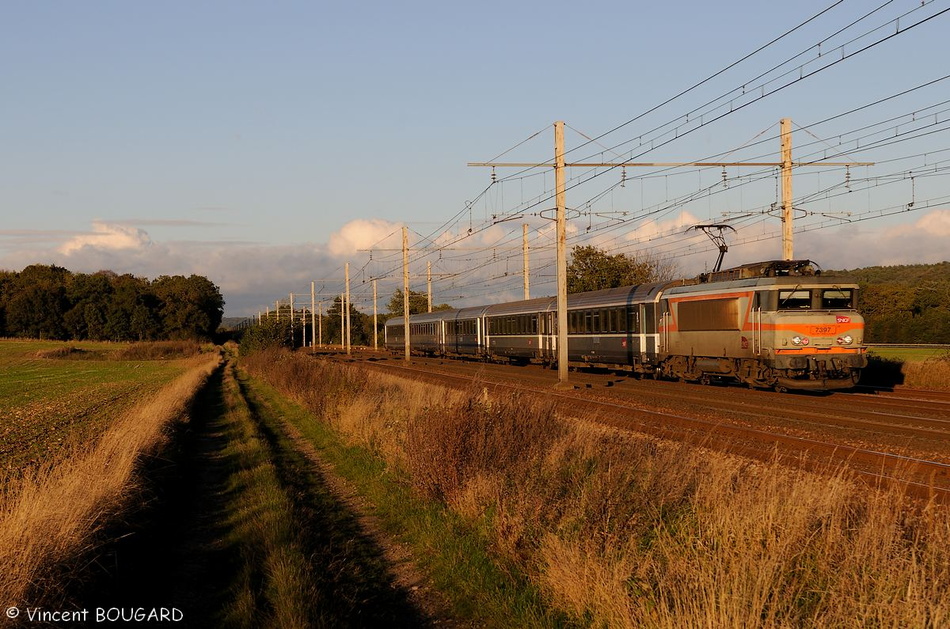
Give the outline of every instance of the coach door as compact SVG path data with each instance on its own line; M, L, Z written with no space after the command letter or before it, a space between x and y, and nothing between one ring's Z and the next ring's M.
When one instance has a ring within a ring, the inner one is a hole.
M652 357L657 353L656 303L647 303L641 305L641 319L640 323L641 337L641 351Z
M658 348L658 353L667 354L670 350L670 328L672 324L672 315L669 310L669 303L666 299L660 302L661 314L659 318L659 332L654 338L658 338L662 335Z
M541 324L541 328L543 356L551 360L555 359L556 353L556 346L555 317L555 313L551 312L540 313Z

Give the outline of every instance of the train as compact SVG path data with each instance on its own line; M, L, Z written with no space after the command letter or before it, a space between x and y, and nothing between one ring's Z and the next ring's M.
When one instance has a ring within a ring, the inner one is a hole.
M854 387L867 363L863 317L857 312L859 286L824 275L819 266L809 260L774 260L747 264L690 278L570 294L567 301L568 366L628 372L634 375L705 383L743 383L754 388L826 391ZM411 352L424 355L555 366L557 361L557 310L555 297L541 298L410 315L409 326ZM403 316L386 321L384 343L390 352L404 352L406 328Z

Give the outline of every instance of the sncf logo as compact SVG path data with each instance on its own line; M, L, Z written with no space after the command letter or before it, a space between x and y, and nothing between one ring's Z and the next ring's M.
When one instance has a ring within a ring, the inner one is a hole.
M848 316L837 315L836 318L836 323L840 324L851 323L851 318Z

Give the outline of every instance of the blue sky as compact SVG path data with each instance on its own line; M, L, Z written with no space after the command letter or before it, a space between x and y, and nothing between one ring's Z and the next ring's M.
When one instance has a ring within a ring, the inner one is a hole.
M941 102L950 98L948 80L818 126L812 124L945 76L946 2L800 2L788 6L750 1L647 3L486 2L328 3L316 2L6 3L0 28L0 55L5 98L0 105L0 267L17 271L30 263L56 263L76 271L111 270L149 275L203 273L224 289L228 315L249 315L316 280L328 295L341 289L342 263L350 262L366 310L365 278L379 275L383 295L399 285L391 273L401 225L412 229L415 275L432 261L443 301L460 302L517 297L520 254L508 252L523 221L531 225L537 295L550 283L545 193L554 182L549 173L520 176L516 169L497 169L501 182L484 193L491 173L465 164L490 159L540 131L502 160L546 161L553 151L552 122L565 119L569 149L633 119L828 8L813 22L695 90L575 153L580 159L662 161L777 159L777 120L789 116L796 122L795 147L845 147L841 161L875 161L874 168L796 170L796 204L803 216L795 250L834 268L947 259L945 236L950 236L948 181L940 162L949 146ZM629 168L622 186L616 168L570 190L572 240L620 251L675 257L684 273L696 272L715 258L701 238L686 240L682 232L690 223L738 219L732 262L779 255L778 220L762 213L775 198L774 177L739 168L654 174ZM767 93L793 74L758 87L761 98L733 94L728 100L748 107L696 128L704 104L747 83L753 92L757 75L800 53L785 69L805 75L840 55L856 55L774 94ZM634 150L640 139L667 122L684 136L652 151ZM809 47L880 6L880 11L824 44L820 58ZM931 20L858 54L861 47L931 15ZM822 190L844 183L854 181L852 193L834 197ZM453 241L472 227L473 235L441 251L434 243ZM900 143L865 150L891 132ZM877 136L855 131L876 124ZM906 134L918 124L917 140Z

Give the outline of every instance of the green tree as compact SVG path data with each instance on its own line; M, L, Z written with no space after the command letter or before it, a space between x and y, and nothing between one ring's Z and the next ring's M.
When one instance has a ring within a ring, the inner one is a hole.
M260 324L253 325L243 332L239 346L239 355L247 355L254 352L290 346L290 322L286 316L280 321L275 317L271 317L262 320Z
M7 305L10 299L14 289L16 281L16 273L7 271L0 271L0 337L5 337L9 335L7 325Z
M351 302L349 307L351 334L350 339L352 345L372 345L372 317L357 310ZM323 321L323 335L324 343L333 344L343 344L343 336L341 311L342 313L341 300L338 296L327 311Z
M85 339L102 340L108 339L105 328L109 306L114 292L111 280L116 274L97 273L92 275L76 273L67 289L67 297L72 307L64 314L64 321L71 338L79 340Z
M69 338L64 318L69 306L66 289L72 275L67 269L53 265L30 265L16 275L11 290L10 298L6 305L6 314L8 333L17 336L32 338L61 339Z
M158 311L159 303L150 289L148 280L128 274L111 277L113 292L108 301L104 329L104 338L116 341L140 341L164 338Z
M409 307L410 315L415 314L419 314L428 312L428 294L424 292L418 292L410 289L409 294ZM404 312L403 299L403 291L397 288L393 294L387 305L388 314L395 316L403 316ZM452 307L444 303L433 306L433 311L449 310Z
M567 268L567 292L574 293L636 285L672 279L675 273L675 265L665 265L657 260L646 257L631 256L626 254L617 254L611 255L594 246L574 246L571 252L571 260Z
M211 338L222 321L224 300L218 287L207 278L196 275L187 277L179 276L161 276L151 283L151 290L160 303L159 313L164 336L174 339Z

